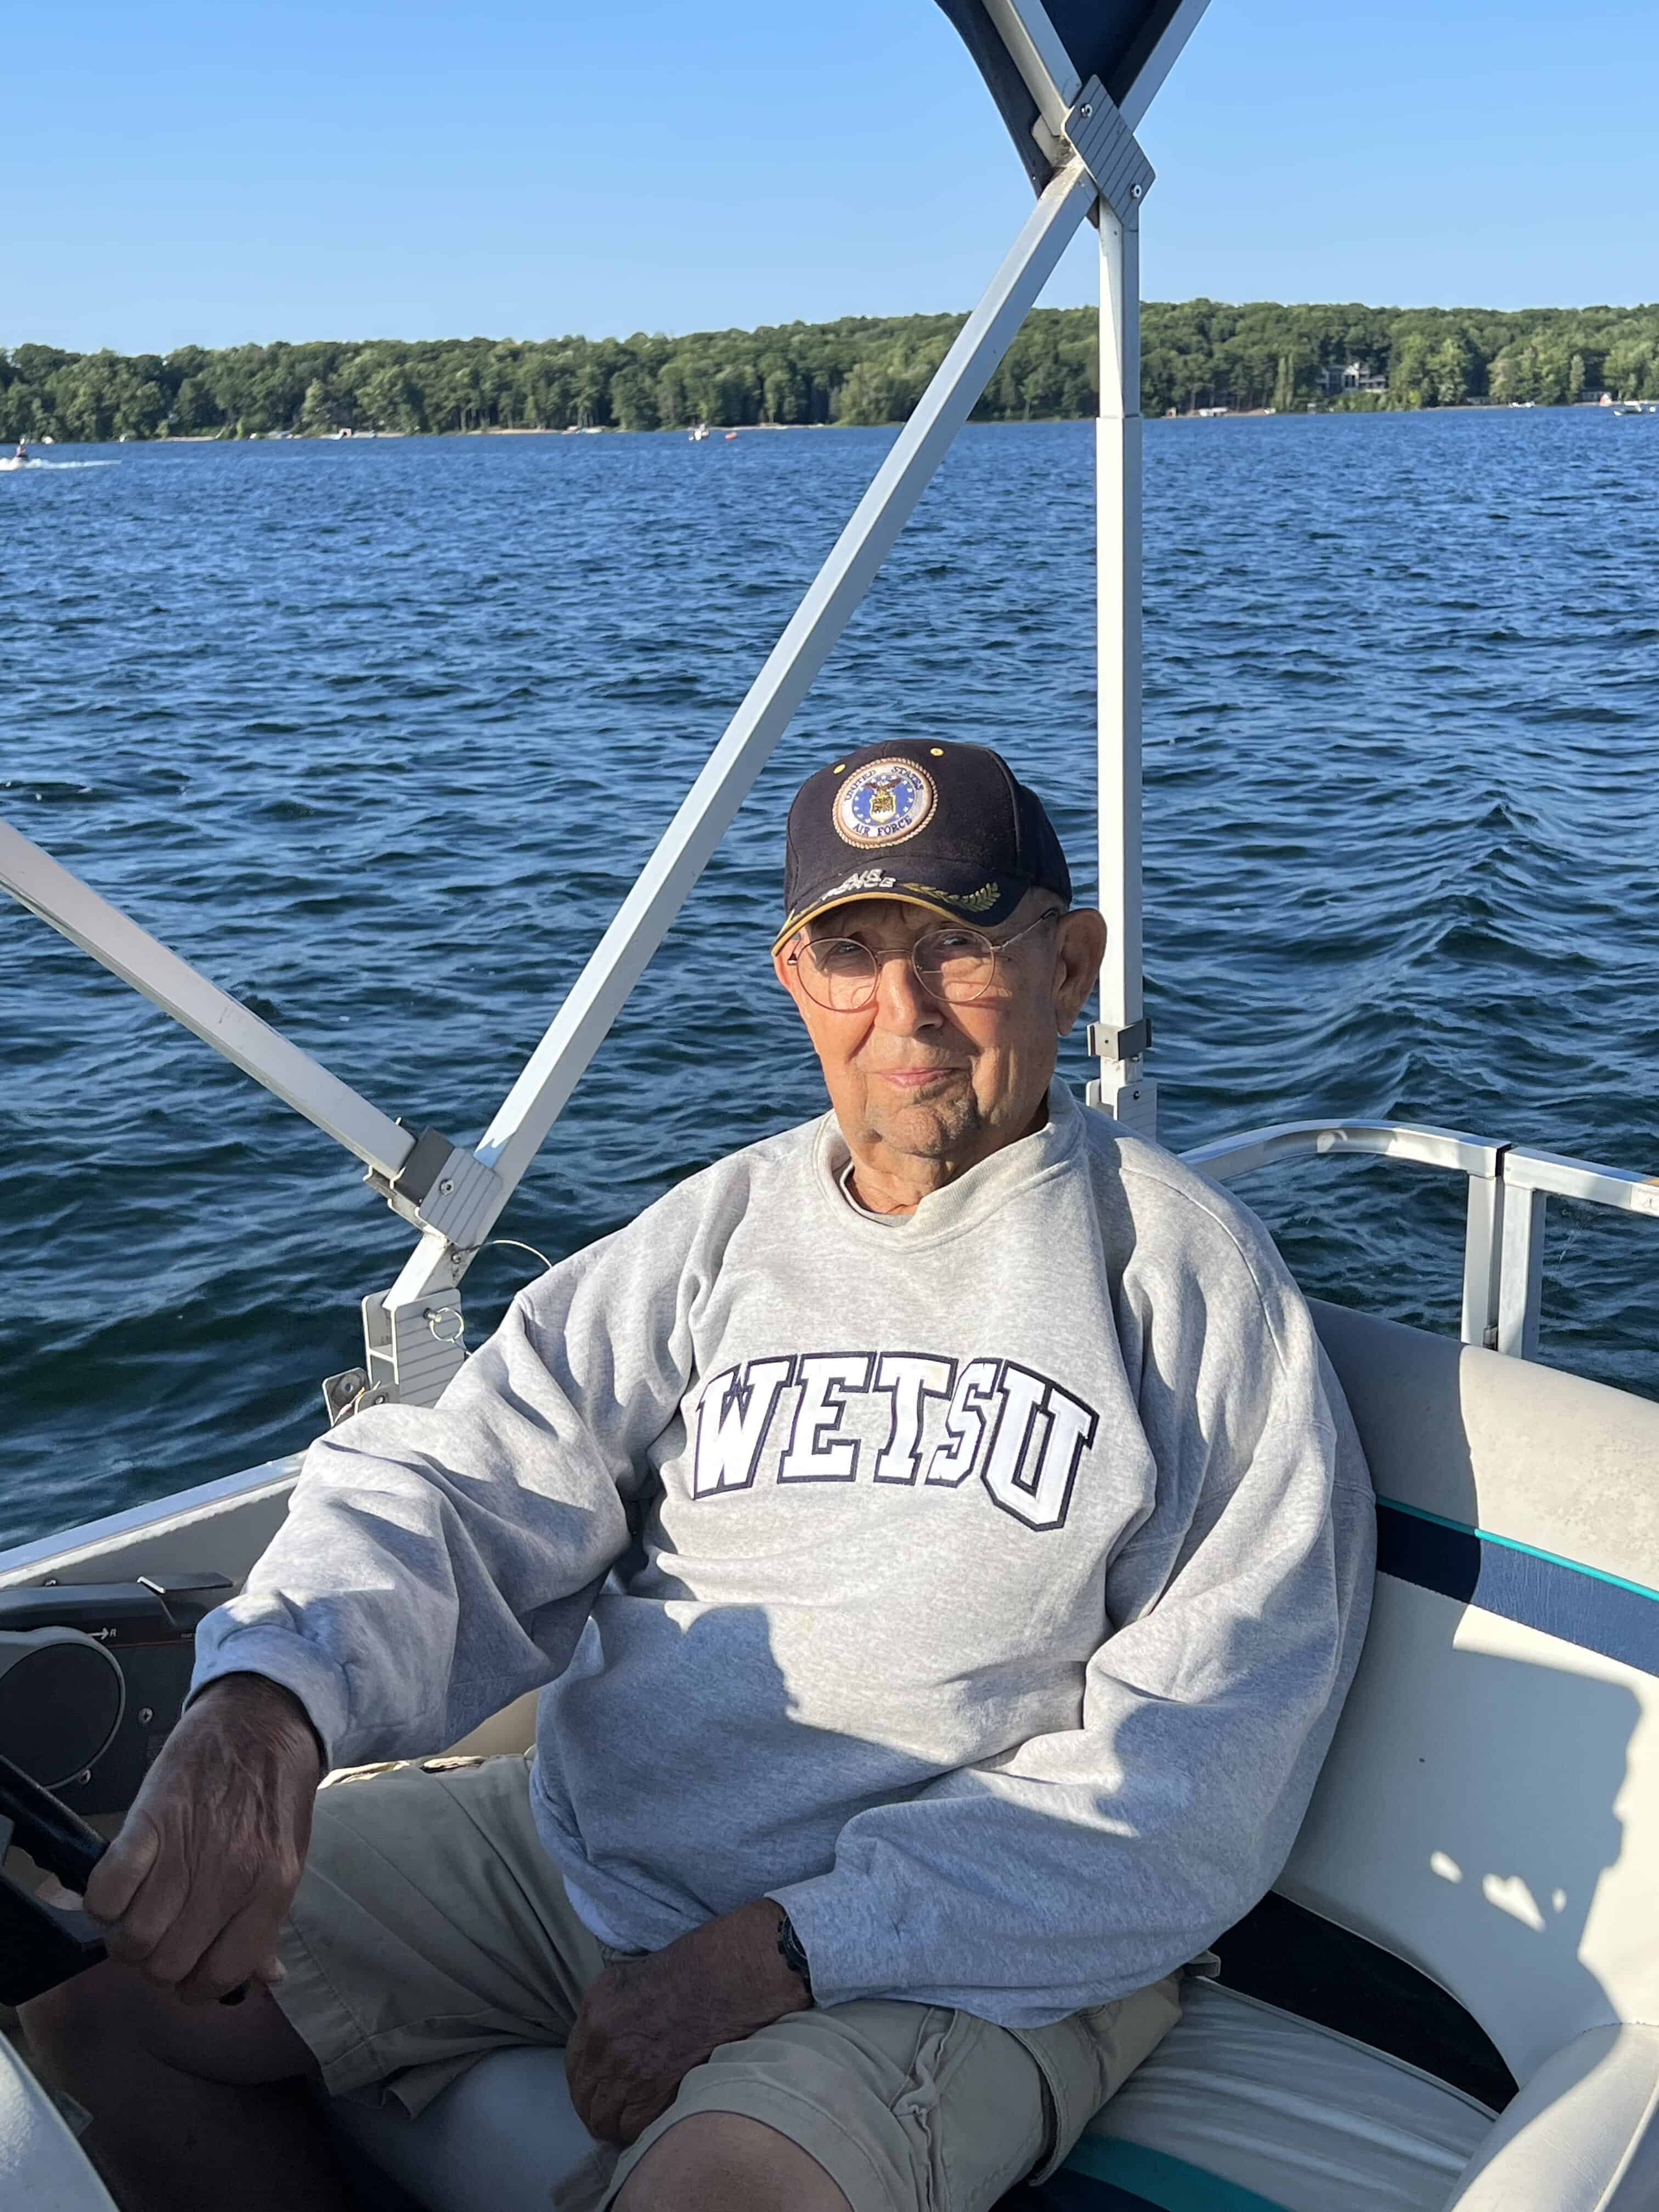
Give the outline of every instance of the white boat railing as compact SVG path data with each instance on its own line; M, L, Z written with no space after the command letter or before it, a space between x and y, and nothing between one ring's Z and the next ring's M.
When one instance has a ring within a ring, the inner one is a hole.
M1530 1360L1538 1357L1546 1206L1551 1194L1659 1218L1659 1176L1648 1176L1468 1133L1389 1121L1307 1120L1273 1125L1211 1141L1183 1152L1185 1161L1214 1180L1226 1182L1287 1159L1321 1156L1382 1156L1462 1173L1468 1184L1461 1332L1463 1341Z

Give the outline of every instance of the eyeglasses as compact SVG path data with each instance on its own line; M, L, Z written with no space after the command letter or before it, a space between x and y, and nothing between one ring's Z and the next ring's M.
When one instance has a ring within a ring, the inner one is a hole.
M958 1006L980 1003L993 994L997 985L999 957L1038 929L1060 918L1062 908L1051 908L1014 935L996 943L977 929L954 926L931 932L915 940L907 955L919 985L936 1000ZM881 960L906 955L894 949L879 952L853 939L810 939L788 956L808 996L826 1010L848 1012L865 1010L875 1002Z

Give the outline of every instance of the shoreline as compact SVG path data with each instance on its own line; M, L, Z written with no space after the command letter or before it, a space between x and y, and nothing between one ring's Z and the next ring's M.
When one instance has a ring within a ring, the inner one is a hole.
M306 444L331 445L453 439L507 438L629 437L724 444L759 433L855 430L897 431L903 417L873 423L823 421L808 423L765 422L706 426L706 438L696 440L685 425L629 429L614 424L554 427L514 424L483 424L467 428L353 430L349 434L254 430L238 436L216 431L166 434L152 436L27 438L33 459L44 461L47 452L105 448L118 443L145 447L191 445ZM1530 413L1542 416L1585 413L1612 416L1627 404L1601 398L1557 402L1507 402L1482 398L1444 407L1345 407L1339 405L1200 409L1144 415L1144 423L1347 418L1382 416L1453 417L1473 414ZM1092 414L997 416L963 426L976 431L1096 421ZM0 455L14 441L0 439Z
M693 441L685 425L633 430L612 424L555 428L524 425L482 425L463 430L358 430L343 439L332 433L250 432L240 437L219 432L169 434L143 438L53 439L52 450L121 443L139 447L269 444L325 445L489 438L637 437L721 444L757 434L860 430L897 430L902 421L896 418L884 422L751 423L709 427L707 441ZM1171 411L1142 417L1145 423L1325 419L1384 416L1447 418L1474 414L1521 412L1550 416L1584 413L1613 415L1613 406L1589 399L1559 403L1521 403L1479 400L1449 408L1220 408ZM1096 421L1094 415L1056 415L971 422L965 427L976 429L1024 428L1035 425ZM44 441L29 439L31 448L44 449Z
M22 342L0 349L0 441L52 434L76 441L149 442L170 426L189 443L262 433L325 437L337 427L384 424L386 435L579 434L604 428L686 434L701 417L716 437L730 428L875 427L907 419L966 319L952 311L613 337L355 339L176 347L164 355L76 351ZM1605 388L1616 398L1659 397L1659 304L1508 310L1196 300L1142 303L1140 408L1145 419L1224 414L1444 410L1506 402L1553 406L1593 403ZM1087 419L1096 409L1098 308L1035 307L1010 344L973 410L978 422Z

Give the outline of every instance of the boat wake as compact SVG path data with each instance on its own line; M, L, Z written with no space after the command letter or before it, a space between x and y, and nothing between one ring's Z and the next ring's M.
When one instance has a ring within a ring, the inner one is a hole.
M0 472L16 472L58 471L100 469L120 465L118 459L106 459L74 461L36 460L19 461L15 459L0 459Z

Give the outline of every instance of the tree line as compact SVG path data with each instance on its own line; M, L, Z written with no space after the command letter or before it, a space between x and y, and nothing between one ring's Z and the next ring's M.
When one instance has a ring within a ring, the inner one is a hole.
M965 319L952 315L913 315L621 339L314 342L141 354L76 353L29 343L0 352L0 437L90 441L205 435L228 438L375 430L416 434L499 428L672 430L692 425L884 424L906 417ZM1659 306L1513 311L1224 303L1201 299L1144 306L1142 409L1156 415L1202 409L1441 408L1481 401L1564 404L1608 390L1617 398L1659 398ZM981 421L1072 418L1094 413L1097 392L1095 309L1038 309L1027 320L975 412Z

